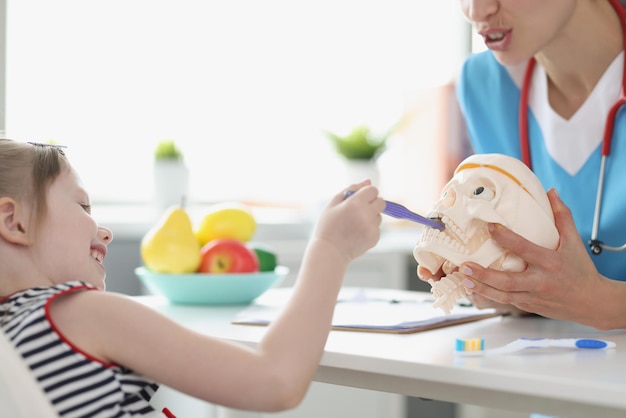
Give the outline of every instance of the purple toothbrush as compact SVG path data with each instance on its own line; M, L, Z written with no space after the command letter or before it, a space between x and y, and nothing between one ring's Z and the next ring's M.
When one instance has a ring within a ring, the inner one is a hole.
M397 203L385 200L386 205L383 213L389 216L399 219L406 219L433 228L444 231L445 227L441 220L434 218L427 218L413 212L402 205ZM355 193L355 192L351 190L344 191L344 199Z

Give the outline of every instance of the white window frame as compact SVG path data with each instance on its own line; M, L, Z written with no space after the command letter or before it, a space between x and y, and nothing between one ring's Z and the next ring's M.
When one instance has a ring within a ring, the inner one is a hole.
M337 156L329 152L328 160L319 163L319 170L303 173L300 180L291 179L291 196L286 196L284 187L274 195L262 196L246 196L254 200L261 198L268 201L289 204L300 201L312 194L311 199L315 201L326 196L337 188L341 181L337 178L341 176L342 160ZM7 54L6 45L6 33L2 32L0 40L0 95L0 129L6 129L5 106L7 65L6 58ZM142 191L135 196L126 194L118 201L110 196L101 197L91 189L90 192L96 203L146 203L150 195ZM7 28L7 0L0 0L0 18L4 24L3 28ZM293 176L289 174L298 168L298 164L285 162L284 181ZM90 165L90 161L85 161L85 157L74 161L80 174L83 167ZM239 199L247 197L236 194L230 195L223 193L218 196L218 199ZM234 166L236 170L240 170L238 176L247 175L254 177L254 173L243 173L245 166L238 166L235 162ZM462 25L462 19L458 16L451 16L450 19ZM424 66L432 65L432 61L428 57L424 57ZM109 135L116 135L115 127L106 127L110 130ZM460 64L463 57L457 52L456 62ZM469 50L469 40L464 38L458 42L468 44L467 50ZM197 183L198 171L196 168L196 188L204 186ZM294 140L303 140L298 137L298 133L294 132ZM469 37L466 35L458 35L464 32L460 30L455 36L462 36ZM206 187L211 187L210 181L206 179ZM192 155L188 157L192 160L198 156ZM445 34L433 34L434 38L439 35L446 36ZM142 181L148 181L150 177L144 177ZM254 148L253 152L258 153L260 149ZM410 53L420 54L418 50L414 52L406 51ZM207 203L202 197L199 201L203 203ZM111 169L116 168L113 160ZM89 190L92 178L87 184ZM211 181L221 181L212 177ZM129 173L130 178L136 173ZM330 144L324 145L330 149ZM423 170L428 173L428 167ZM289 153L295 150L290 148ZM166 132L163 137L168 137ZM11 136L10 130L7 136ZM103 176L109 175L103 172ZM127 178L128 182L133 179ZM392 5L393 1L387 4ZM155 141L160 138L155 137ZM97 153L93 156L97 158ZM192 190L192 199L194 194Z

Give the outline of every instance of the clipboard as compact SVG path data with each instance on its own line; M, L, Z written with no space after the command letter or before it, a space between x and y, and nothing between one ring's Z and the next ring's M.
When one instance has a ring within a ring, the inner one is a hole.
M479 309L472 306L456 305L448 316L441 309L432 307L433 298L427 297L406 300L359 297L343 300L338 300L334 312L331 330L344 331L402 334L410 334L502 316L504 314L493 309ZM272 304L253 304L238 313L231 323L241 325L268 326L280 313L283 306Z

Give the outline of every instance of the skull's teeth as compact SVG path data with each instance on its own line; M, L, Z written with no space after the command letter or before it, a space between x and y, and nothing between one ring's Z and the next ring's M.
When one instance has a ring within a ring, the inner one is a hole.
M461 229L453 225L449 226L446 226L448 233L434 229L427 229L423 234L420 242L430 241L433 242L439 242L440 244L452 249L456 252L465 254L469 254L471 252L467 247L469 240L467 236L462 233ZM452 233L455 236L451 236Z

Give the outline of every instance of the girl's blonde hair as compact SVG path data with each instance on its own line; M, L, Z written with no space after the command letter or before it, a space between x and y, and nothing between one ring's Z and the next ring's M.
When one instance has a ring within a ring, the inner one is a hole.
M62 149L56 146L43 144L21 142L8 139L0 139L0 197L11 197L17 201L28 202L33 206L32 215L36 221L40 220L47 210L46 193L50 185L64 169L69 168L69 163Z

